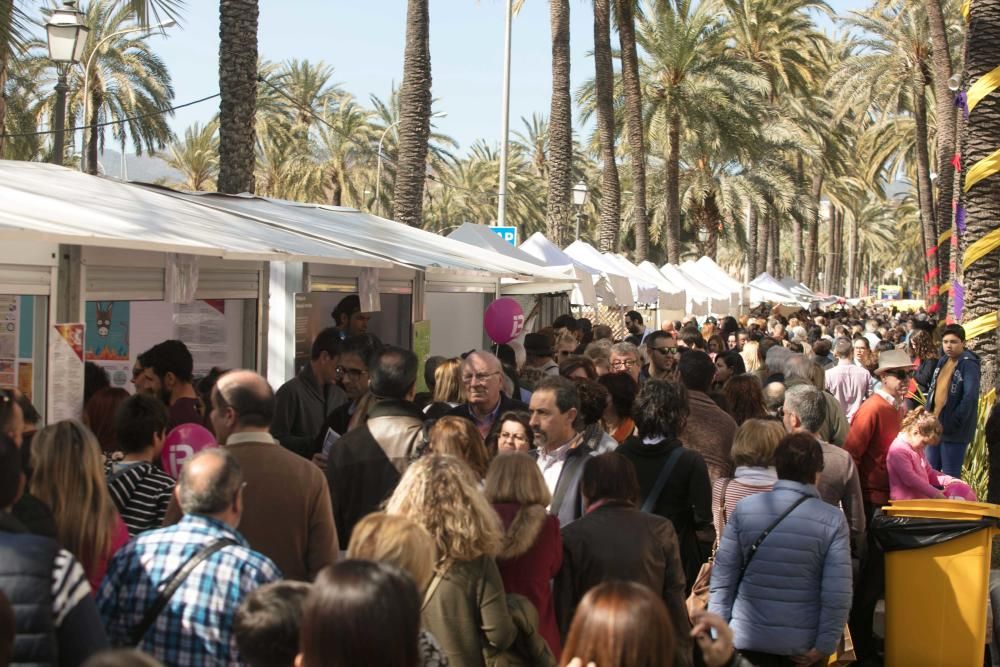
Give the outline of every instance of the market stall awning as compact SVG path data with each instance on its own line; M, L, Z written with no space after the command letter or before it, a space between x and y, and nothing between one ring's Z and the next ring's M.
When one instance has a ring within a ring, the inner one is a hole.
M49 164L0 160L0 238L8 240L40 240L66 244L190 254L253 261L281 261L294 260L371 267L391 267L391 263L379 257L335 244L313 240L291 231L267 226L227 213L168 196L157 190L139 187Z
M739 306L739 293L734 293L725 285L717 281L711 276L707 275L703 269L690 260L681 264L678 268L689 280L702 286L704 290L711 295L712 304L710 310L719 315L737 314Z
M570 264L561 266L549 264L520 249L504 240L488 226L465 222L446 237L480 249L485 248L519 261L551 269L566 278L563 283L524 281L508 278L503 278L501 289L504 294L530 294L572 291L579 282L590 283L589 276L578 277L576 268Z
M576 240L564 250L566 254L583 264L602 273L607 280L614 294L617 305L633 308L635 304L635 298L631 282L614 263L609 261L597 250L583 241Z
M667 298L667 294L660 291L656 282L649 279L637 266L621 255L610 253L603 253L604 257L613 264L619 267L621 271L631 281L634 297L637 302L659 307L660 302Z
M687 298L685 286L676 284L670 280L651 262L647 260L637 265L638 270L656 285L660 292L660 298L659 309L666 312L661 314L664 317L679 319L687 313Z
M799 297L765 271L749 283L751 304L755 305L764 302L792 305L801 305L802 301L809 301Z
M538 231L523 242L519 249L547 265L557 267L570 265L574 267L574 273L581 280L571 294L571 303L577 305L596 306L599 297L607 306L615 305L615 295L606 278L600 270L590 267L567 254Z

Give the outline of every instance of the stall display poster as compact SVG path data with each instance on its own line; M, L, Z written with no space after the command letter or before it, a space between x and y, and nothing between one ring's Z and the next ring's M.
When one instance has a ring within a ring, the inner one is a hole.
M51 324L49 340L49 356L47 403L47 423L53 423L66 419L78 419L82 413L84 390L84 357L85 325L81 323Z

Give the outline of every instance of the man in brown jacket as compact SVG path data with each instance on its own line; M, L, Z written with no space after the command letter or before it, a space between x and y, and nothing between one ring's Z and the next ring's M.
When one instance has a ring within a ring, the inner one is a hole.
M275 395L265 379L253 371L237 370L225 374L219 380L211 395L211 421L218 440L237 461L242 469L246 488L243 493L244 507L239 529L253 549L270 558L281 570L286 579L311 581L326 566L336 561L339 550L328 486L319 468L307 460L279 445L269 433L275 409ZM168 510L165 525L179 521L181 513L175 499Z
M681 355L678 368L681 381L688 390L690 413L679 439L684 446L699 452L705 460L712 485L719 478L733 477L734 471L731 450L737 427L733 418L724 411L707 395L715 373L715 366L708 354L699 350L691 350Z

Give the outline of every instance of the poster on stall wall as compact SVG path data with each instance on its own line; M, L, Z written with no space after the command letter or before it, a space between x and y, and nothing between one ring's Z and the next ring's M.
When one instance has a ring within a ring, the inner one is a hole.
M78 419L82 413L84 390L84 336L85 328L84 323L52 324L49 340L48 365L47 415L46 422L51 424L64 419Z
M18 297L10 295L2 295L0 299L0 388L11 389L17 387L18 319Z
M413 323L413 333L412 350L418 359L418 369L420 369L417 375L417 392L424 392L428 391L423 370L425 364L430 354L431 320L424 320Z
M131 377L130 349L129 340L130 301L88 301L86 305L86 343L85 360L93 362L106 371L113 387L128 388Z
M226 333L225 300L199 300L188 304L175 304L173 315L174 337L185 342L194 360L194 376L204 376L214 367L227 368L227 340Z

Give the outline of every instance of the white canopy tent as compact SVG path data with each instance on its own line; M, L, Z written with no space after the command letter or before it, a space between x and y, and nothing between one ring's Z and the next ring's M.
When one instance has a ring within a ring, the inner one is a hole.
M659 271L653 263L647 260L640 263L637 267L639 271L656 285L660 292L660 300L659 307L661 318L676 319L682 318L687 313L687 294L684 286L676 284Z
M619 267L621 271L630 281L636 302L652 305L658 307L660 300L666 295L661 295L657 285L652 281L635 265L626 258L620 255L612 253L602 253L603 257L612 264Z
M563 252L578 262L601 273L614 295L614 305L630 308L635 308L635 298L631 283L615 264L608 261L595 249L587 243L578 240L566 247Z
M735 301L738 306L746 306L748 299L748 290L746 286L743 282L732 277L711 258L707 256L702 256L695 263L701 273L710 284L717 284L735 295L736 299Z
M551 267L571 266L579 282L575 285L570 297L571 303L575 305L596 306L599 297L606 305L615 305L615 296L606 277L598 270L590 267L566 254L538 231L522 243L519 250L533 257L544 265Z
M759 275L749 284L751 305L755 305L764 302L768 302L789 305L801 305L802 299L765 271Z
M709 275L693 261L687 261L678 267L681 272L692 281L701 285L713 295L710 309L717 315L731 314L738 313L739 307L739 293L731 291L727 286L716 280L714 276Z
M567 281L562 284L546 282L524 281L507 278L502 279L502 293L507 294L535 294L557 292L566 292L576 289L581 279L576 273L574 265L552 266L543 261L505 241L487 226L465 222L447 237L480 249L485 248L506 256L526 263L548 268L563 275ZM583 277L581 282L590 283L589 278Z

